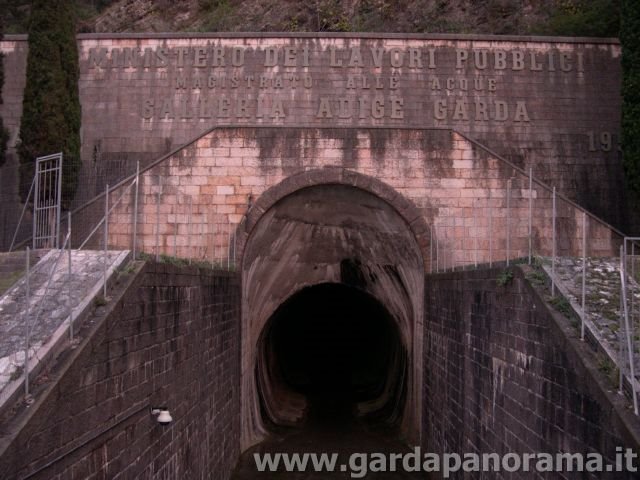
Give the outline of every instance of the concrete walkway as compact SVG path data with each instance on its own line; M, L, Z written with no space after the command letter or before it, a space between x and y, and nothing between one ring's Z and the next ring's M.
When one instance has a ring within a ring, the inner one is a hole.
M71 251L71 276L69 276L68 251L51 250L32 268L29 280L30 300L27 310L27 283L24 276L9 289L0 299L0 407L13 395L21 382L26 344L27 322L30 326L29 333L30 339L29 344L30 370L36 367L62 341L68 338L69 311L71 307L75 319L89 305L95 296L101 293L105 256L102 251ZM129 251L108 251L106 258L107 272L108 278L128 257Z
M586 326L611 358L615 360L619 359L620 345L621 319L621 297L620 262L619 258L587 258L585 308L584 315ZM582 299L582 258L560 257L557 262L555 269L555 275L560 292L570 301L575 311L582 315L581 307ZM635 356L635 365L636 379L640 374L640 357L638 353L640 326L640 288L636 282L632 282L628 297L630 311L633 321L632 326L632 336L636 351ZM550 260L547 259L544 268L550 275L551 271Z

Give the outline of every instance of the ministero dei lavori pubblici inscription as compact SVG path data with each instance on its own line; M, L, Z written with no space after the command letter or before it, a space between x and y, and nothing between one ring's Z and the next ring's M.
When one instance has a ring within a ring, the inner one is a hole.
M111 85L114 81L133 95L120 108L136 110L137 118L149 122L261 123L288 124L401 124L427 126L510 124L527 127L533 122L550 120L548 109L562 107L552 97L566 101L584 96L590 102L588 90L599 83L587 81L589 76L613 61L617 54L608 47L526 42L461 42L452 41L313 39L243 40L231 39L202 41L173 39L146 41L134 46L91 46L85 53L82 66L94 82ZM612 132L584 131L591 148L612 148Z

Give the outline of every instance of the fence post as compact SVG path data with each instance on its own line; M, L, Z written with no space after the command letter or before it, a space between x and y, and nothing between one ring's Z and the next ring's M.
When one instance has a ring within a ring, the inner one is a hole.
M215 268L216 262L216 225L214 222L215 218L212 213L209 219L209 225L211 225L211 268Z
M477 222L477 213L476 209L477 199L474 199L473 204L473 224L474 246L474 261L476 270L478 266L478 245Z
M237 238L237 234L238 228L234 228L233 235L233 263L234 271L237 270L237 264L236 266L237 261L236 256Z
M140 164L137 160L136 171L135 187L134 202L134 213L133 236L133 243L132 247L133 253L133 260L136 261L137 245L137 231L138 209L139 181Z
M430 225L429 229L430 231L430 273L433 273L433 259L434 261L433 254L433 225Z
M528 264L531 265L532 261L532 206L533 202L532 175L532 166L529 169L529 207L528 230Z
M109 208L108 210L109 198L109 186L107 183L105 191L105 205L104 228L104 248L103 271L103 296L106 300L107 294L107 261L108 239L108 216Z
M506 211L506 266L509 267L510 261L510 205L511 195L512 179L510 178L507 182L507 188Z
M492 265L492 258L493 246L492 237L493 227L492 229L493 222L492 215L491 196L489 196L488 202L489 216L488 214L489 226L489 266L491 269Z
M38 221L40 216L37 213L37 208L39 204L40 190L39 186L40 182L40 174L37 161L36 162L36 166L34 178L34 204L33 221L32 244L32 248L36 250L36 239L38 235L39 227Z
M587 262L586 258L587 244L587 217L586 212L583 212L583 227L582 250L582 258L583 262L582 277L582 296L581 301L582 313L581 340L584 341L585 337L585 329L586 307L586 278Z
M630 322L631 328L633 331L635 324L635 282L631 281L630 284ZM630 260L631 270L631 278L635 279L635 240L631 242L631 256ZM635 335L632 331L632 339L635 343ZM634 349L635 354L635 345L633 345ZM626 240L625 243L626 246Z
M202 213L200 217L200 225L199 229L201 234L197 236L200 243L200 252L198 255L198 259L201 259L204 263L207 259L207 222L206 213Z
M437 228L434 224L435 235L436 239L436 273L439 273L439 262L440 258L439 253L439 238L437 230Z
M192 222L192 198L193 197L189 196L188 219L188 226L187 237L188 243L187 247L188 257L188 264L191 265L191 261L193 254L191 247Z
M162 177L158 176L158 190L156 198L156 225L155 246L155 250L156 262L160 261L159 260L159 227L160 205L160 200L162 187L161 178Z
M176 257L177 257L177 233L178 227L177 218L174 222L174 226L173 243L174 246L173 251L173 256Z
M26 249L26 297L25 320L25 347L24 370L25 399L28 399L29 395L29 360L30 338L30 250L28 246Z
M227 225L227 238L228 242L227 249L227 271L231 270L230 269L231 248L231 234L230 221Z
M63 153L60 153L60 160L58 166L57 172L56 201L57 206L56 211L56 249L58 249L60 245L59 243L61 234L60 230L61 220L61 210L62 188L63 162Z
M555 296L555 275L556 253L556 214L557 216L556 207L556 188L554 185L553 189L552 206L552 263L551 294L553 296Z
M621 291L619 304L620 312L618 332L618 354L619 376L619 394L623 394L625 367L625 343L624 332L623 297L622 293L623 285L621 282ZM623 248L621 245L620 250L620 262L622 265L623 252Z
M71 298L72 290L71 282L72 270L72 262L71 239L71 212L68 212L68 272L67 285L68 289L67 296L69 316L69 332L70 342L73 342L74 338L73 323L73 311Z

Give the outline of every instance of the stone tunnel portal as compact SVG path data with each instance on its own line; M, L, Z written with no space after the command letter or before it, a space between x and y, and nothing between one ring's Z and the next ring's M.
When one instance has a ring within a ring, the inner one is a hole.
M337 394L360 415L371 415L397 425L404 438L418 440L420 420L424 273L423 253L408 222L391 203L366 190L343 184L318 184L289 192L270 206L250 230L244 251L242 269L242 449L246 449L266 436L270 426L300 424L306 420L311 404Z

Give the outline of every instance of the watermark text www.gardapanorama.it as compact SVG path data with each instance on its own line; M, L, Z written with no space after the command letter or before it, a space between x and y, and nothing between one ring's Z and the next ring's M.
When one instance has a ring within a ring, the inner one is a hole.
M364 478L368 473L387 472L411 472L438 473L447 479L455 472L590 472L637 472L638 454L632 449L617 448L613 459L606 459L599 453L511 453L504 454L490 453L442 453L422 453L420 447L415 447L413 451L402 453L354 453L348 456L347 462L342 462L339 453L254 453L254 462L258 472L348 472L351 478Z

